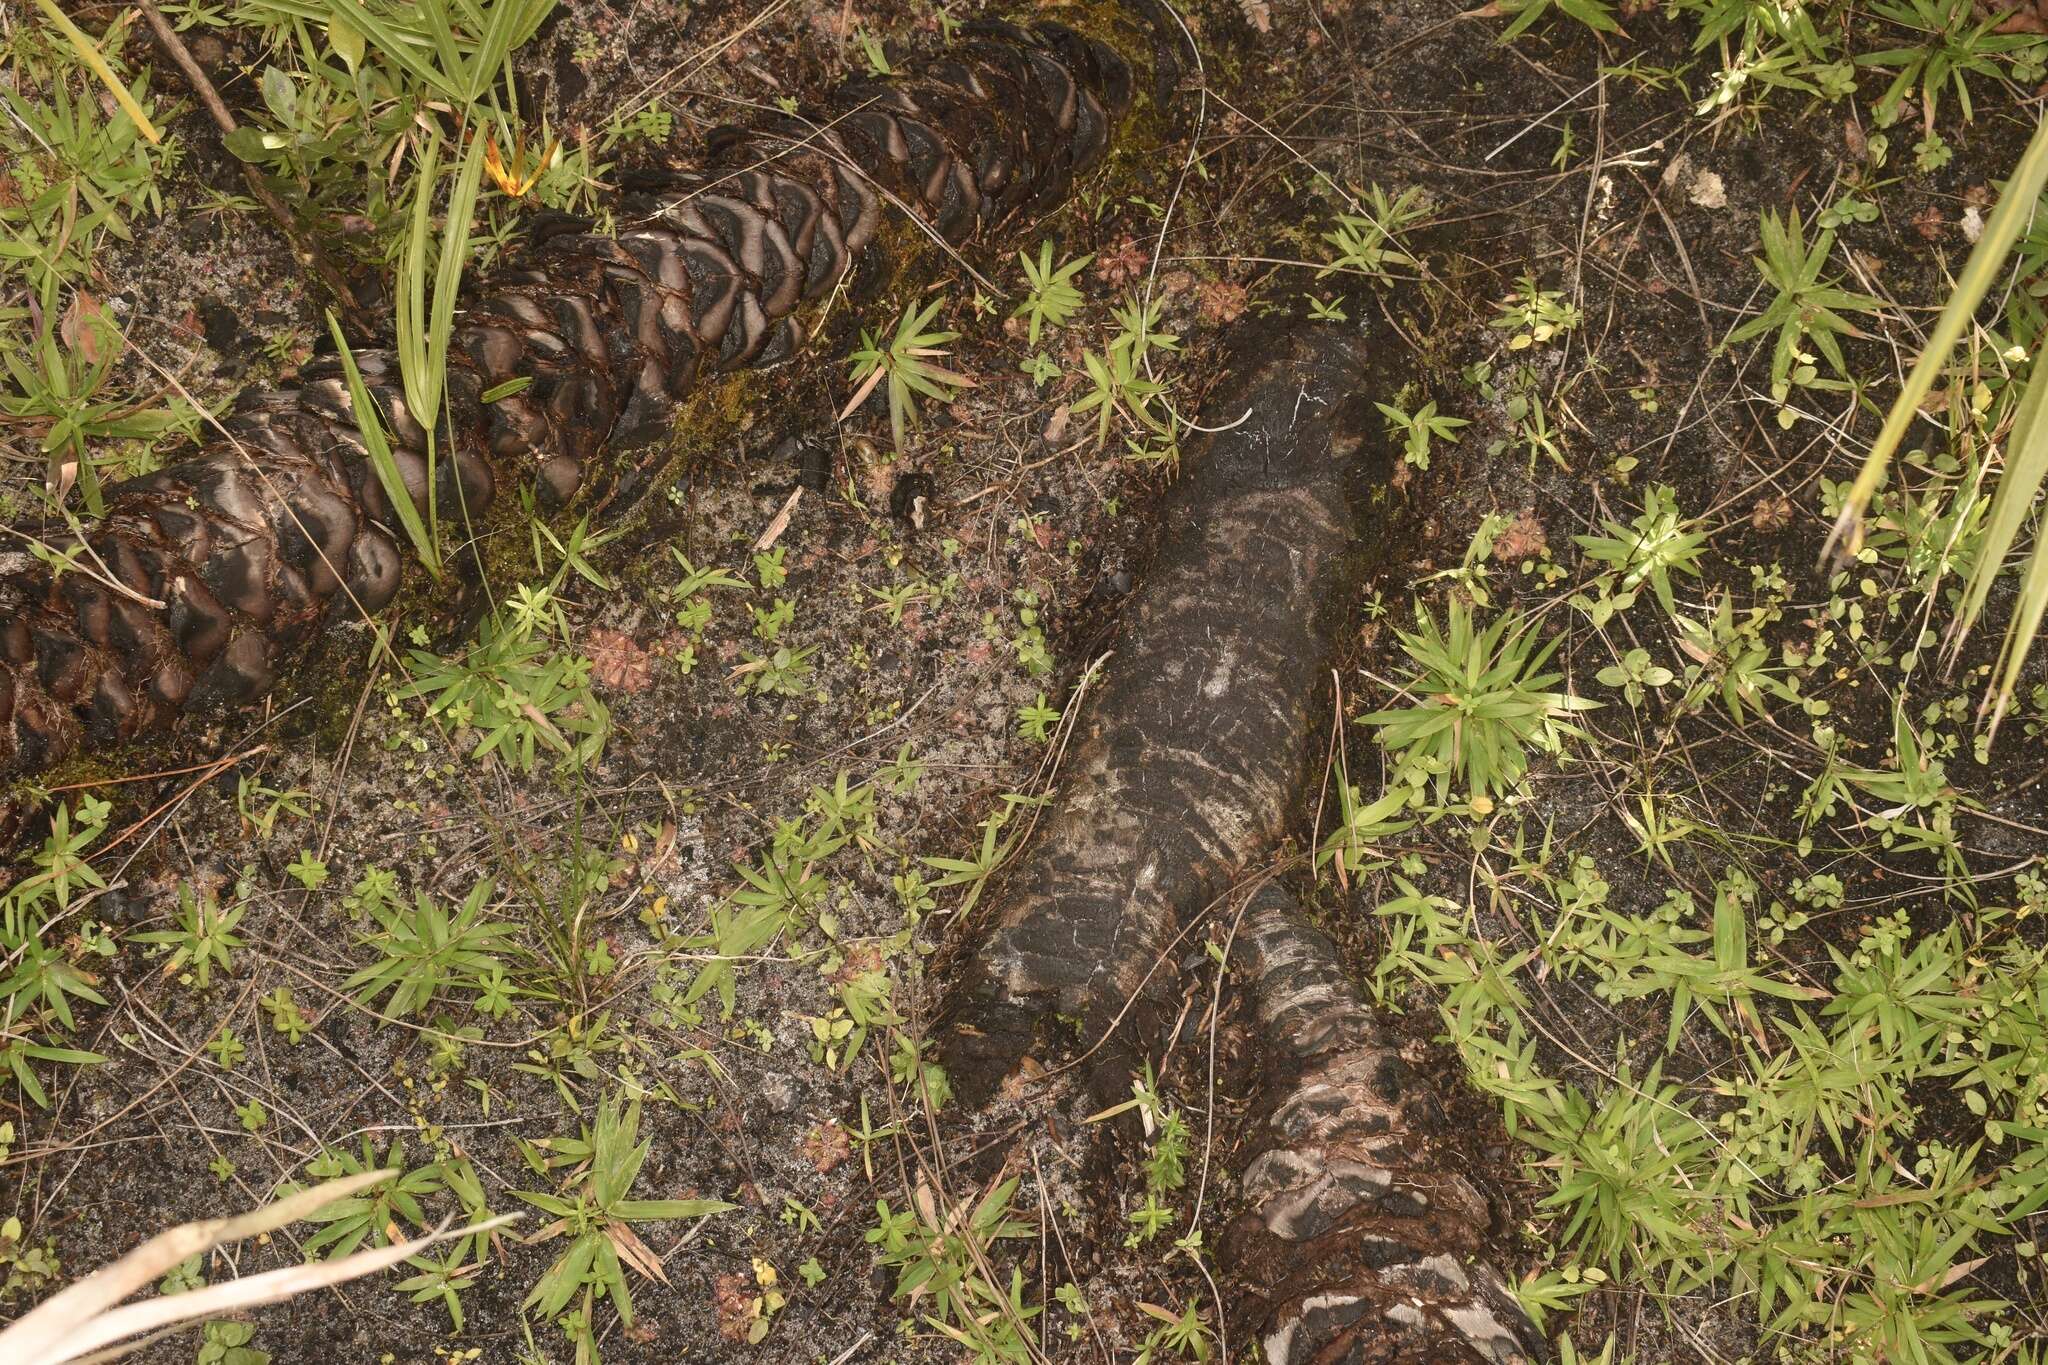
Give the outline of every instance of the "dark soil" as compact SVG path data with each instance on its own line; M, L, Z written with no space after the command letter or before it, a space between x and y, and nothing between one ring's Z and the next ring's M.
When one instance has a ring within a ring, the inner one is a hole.
M901 1334L892 1278L864 1239L879 1198L903 1207L910 1148L932 1146L921 1116L897 1112L871 1056L839 1071L812 1060L810 1022L840 1003L830 975L849 960L886 962L912 1025L938 992L920 966L950 932L953 892L910 933L892 880L923 856L966 857L1002 793L1035 790L1048 750L1019 736L1015 713L1043 693L1055 708L1111 638L1116 607L1143 569L1164 472L1093 448L1093 414L1076 416L1079 328L1047 345L1069 376L1039 392L1015 368L1026 350L960 275L946 282L958 364L980 384L929 419L893 463L879 403L834 428L845 369L821 361L789 373L676 481L607 561L620 589L579 593L572 615L619 727L599 766L576 781L468 761L467 746L387 701L358 631L323 646L312 702L214 720L122 764L141 773L268 745L210 782L183 775L120 786L110 891L77 911L121 928L170 924L179 883L254 882L232 971L197 991L132 945L102 966L109 1008L88 1010L80 1042L111 1060L56 1077L47 1113L6 1092L16 1133L0 1202L78 1274L171 1223L255 1205L325 1147L468 1157L500 1212L546 1184L514 1144L578 1131L555 1082L514 1068L573 1038L596 1041L560 1070L585 1119L620 1084L649 1091L643 1196L728 1198L741 1208L704 1224L643 1227L669 1282L635 1284L636 1326L605 1333L606 1360L908 1361L958 1359L942 1338ZM1653 482L1717 528L1708 581L1748 592L1748 563L1781 565L1798 605L1825 602L1819 481L1850 478L1875 414L1846 434L1776 426L1764 347L1717 348L1754 300L1757 214L1825 205L1858 156L1851 111L1780 93L1761 118L1695 116L1701 66L1683 88L1648 88L1602 65L1684 63L1693 32L1645 12L1604 50L1579 26L1559 23L1509 47L1446 0L1273 5L1270 34L1215 14L1198 26L1217 86L1199 144L1205 175L1184 177L1177 157L1114 167L1104 191L1045 225L1063 257L1092 250L1090 321L1154 270L1155 206L1180 194L1152 279L1184 351L1171 372L1181 410L1195 412L1237 314L1335 300L1373 343L1405 350L1421 388L1474 425L1387 490L1382 617L1360 605L1348 652L1369 679L1401 672L1391 633L1415 583L1457 565L1485 515L1520 519L1518 551L1492 564L1491 591L1532 608L1556 596L1520 564L1632 511ZM576 998L436 1024L481 1030L455 1061L437 1065L430 1030L378 1022L339 988L367 960L343 894L373 864L447 905L493 876L503 917L540 925L544 897L507 875L584 844L618 860L586 923L614 963ZM841 6L673 8L570 1L530 56L535 90L566 135L593 127L627 90L662 89L680 152L736 102L819 86L851 62ZM742 964L732 1018L674 1009L653 924L695 934L776 830L841 771L868 778L907 745L926 770L915 792L881 799L882 846L834 861L834 926ZM206 217L188 206L108 265L108 295L218 392L258 372L248 338L311 331L316 313L261 219ZM255 1343L280 1361L521 1357L521 1300L560 1247L510 1241L464 1297L465 1330L375 1281L261 1313ZM1028 1173L1019 1211L1054 1248L1034 1296L1072 1279L1095 1308L1092 1324L1047 1308L1047 1356L1097 1359L1096 1332L1124 1359L1155 1323L1134 1307L1197 1297L1186 1263L1122 1243L1132 1190L1095 1181L1075 1163ZM1842 230L1869 290L1914 311L1936 302L1967 249L1962 216L2018 158L2032 115L1987 91L1946 168L1889 185L1882 219ZM1564 468L1486 449L1512 425L1458 376L1501 348L1488 320L1525 271L1580 305L1585 325L1551 356ZM1625 707L1592 718L1691 789L1732 837L1782 835L1793 799L1754 736L1628 734ZM1333 183L1429 191L1424 283L1356 291L1284 261L1321 261ZM1642 874L1620 792L1556 768L1538 773L1529 802L1563 849L1597 854L1618 908L1654 906L1669 879ZM1729 1361L1753 1348L1746 1318L1616 1291L1587 1301L1583 1337L1618 1328L1637 1361ZM748 552L806 473L823 467L779 536L789 581L774 592L720 595L690 672L664 591L682 576L668 551L753 576ZM1557 1071L1664 1026L1659 1010L1615 1011L1557 973L1536 1010L1557 1032ZM727 673L758 645L742 602L797 604L787 642L817 648L811 695L795 700L735 693ZM1991 814L2037 824L2039 745L2012 742L1967 777ZM1870 762L1890 745L1889 700L1851 669L1811 683ZM757 1347L720 1337L717 1296L756 1293L755 1261L773 1264L790 1301ZM1363 970L1378 958L1377 887L1364 883L1319 910ZM2041 851L2040 832L1977 821L1964 834L1973 865L2002 867ZM1838 943L1915 868L1860 866L1857 898L1818 928ZM1423 833L1424 891L1467 898L1473 852ZM1207 1232L1226 1220L1232 1093L1217 1095ZM309 798L265 836L237 808L238 780ZM1558 656L1575 692L1600 697L1606 647L1582 632ZM1199 1051L1183 1048L1163 1081L1206 1131ZM286 985L318 1027L289 1046L257 1002ZM186 184L233 186L196 115ZM925 41L935 22L888 4L858 17L889 36ZM907 1136L840 1160L865 1098L874 1127L900 1121ZM1511 1231L1529 1195L1501 1137L1494 1174ZM230 1251L213 1279L290 1260L288 1239ZM1044 631L1053 667L1034 677L1015 650L1028 613ZM309 848L332 869L326 889L301 892L283 870ZM892 619L878 592L921 580L946 588ZM201 1048L226 1025L247 1044L247 1060L225 1071ZM1826 965L1820 935L1781 948L1792 975ZM1890 348L1852 342L1855 367L1890 375ZM1494 1105L1466 1095L1458 1117L1497 1135ZM234 1110L254 1097L272 1117L252 1136ZM188 1337L143 1351L148 1362L190 1359ZM568 1358L558 1331L534 1327L542 1359ZM1751 511L1781 496L1797 510L1782 526ZM448 621L415 617L395 627L440 639ZM1347 670L1361 712L1386 695ZM2012 1263L1980 1271L2017 1297ZM1003 260L977 263L1007 288L1017 271ZM241 326L207 326L216 303Z

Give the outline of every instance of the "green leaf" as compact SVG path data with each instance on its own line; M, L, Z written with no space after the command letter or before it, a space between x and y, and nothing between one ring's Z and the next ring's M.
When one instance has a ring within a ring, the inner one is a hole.
M669 1220L692 1219L732 1211L739 1206L724 1201L705 1199L666 1199L662 1200L621 1200L610 1206L613 1216L630 1221Z
M360 435L380 485L413 546L430 573L437 579L442 575L437 542L422 519L394 459L381 420L335 314L328 313L330 331L343 366Z

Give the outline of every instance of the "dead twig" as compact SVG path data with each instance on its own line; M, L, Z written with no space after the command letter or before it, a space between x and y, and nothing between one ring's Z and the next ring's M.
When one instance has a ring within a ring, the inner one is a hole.
M323 252L313 234L303 231L287 207L265 183L255 165L240 163L242 174L251 191L276 224L299 261L314 272L353 329L367 335L370 330L342 274ZM224 138L233 135L239 126L208 77L153 0L135 0L161 49L170 57Z

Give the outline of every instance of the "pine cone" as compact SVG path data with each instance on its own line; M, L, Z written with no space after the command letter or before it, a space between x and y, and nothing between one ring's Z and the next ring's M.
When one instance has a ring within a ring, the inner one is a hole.
M829 292L874 241L886 199L952 243L966 244L1061 202L1077 176L1099 161L1131 96L1131 66L1110 46L1055 23L1026 28L994 23L963 26L964 39L902 78L846 82L816 109L714 134L707 168L684 180L668 202L646 204L615 237L575 234L550 239L520 268L493 273L468 292L452 338L432 499L443 523L477 522L507 487L531 478L550 508L578 496L597 454L662 440L672 408L703 375L783 361L802 346L801 306ZM376 612L394 597L408 551L359 436L349 389L335 356L307 364L295 386L247 398L213 440L154 474L110 488L107 515L84 539L52 542L74 560L60 576L37 564L0 577L0 773L32 773L60 760L82 742L116 743L168 725L190 704L246 702L267 693L292 650L331 620ZM395 353L369 350L356 357L415 505L428 503L425 415L407 411ZM486 405L483 393L518 378L529 384Z

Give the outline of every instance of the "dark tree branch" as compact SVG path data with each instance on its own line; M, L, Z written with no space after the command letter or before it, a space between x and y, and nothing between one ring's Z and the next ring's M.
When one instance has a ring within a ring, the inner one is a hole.
M256 167L244 163L240 170L251 192L273 220L299 260L316 274L336 307L359 329L364 325L359 309L346 281L321 248L315 235L298 223L285 204L271 190ZM159 45L172 60L225 140L236 131L239 125L188 48L152 0L135 0Z

